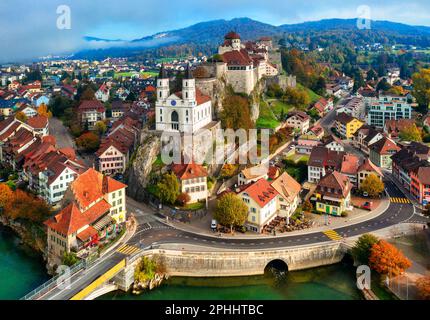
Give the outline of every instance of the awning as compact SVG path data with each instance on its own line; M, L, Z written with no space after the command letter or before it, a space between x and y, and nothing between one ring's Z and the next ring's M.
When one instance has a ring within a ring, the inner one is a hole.
M92 226L97 230L100 231L108 225L112 223L113 220L111 216L109 215L107 215L101 219L96 223Z

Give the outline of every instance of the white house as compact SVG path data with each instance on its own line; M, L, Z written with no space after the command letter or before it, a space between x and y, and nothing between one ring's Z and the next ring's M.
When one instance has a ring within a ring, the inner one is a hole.
M109 100L110 94L109 89L106 84L103 84L97 91L95 94L96 99L103 102L107 102Z
M263 231L264 226L270 223L277 215L278 203L277 198L279 194L265 179L261 179L256 182L249 185L239 192L239 195L247 206L249 210L247 221L245 222L245 226L248 230L260 233Z
M203 166L193 163L187 164L172 164L172 171L177 177L180 183L180 188L182 193L187 193L190 197L190 203L194 203L200 201L206 201L208 196L207 182L207 178L208 174L206 170Z

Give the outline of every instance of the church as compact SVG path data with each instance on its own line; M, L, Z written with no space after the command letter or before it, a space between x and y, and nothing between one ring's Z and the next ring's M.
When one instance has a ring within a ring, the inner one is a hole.
M162 131L188 133L194 133L208 125L212 122L212 105L211 98L205 95L196 87L195 80L189 66L187 67L184 78L182 81L182 91L171 93L170 88L169 77L163 65L162 67L157 82L156 120L156 131Z

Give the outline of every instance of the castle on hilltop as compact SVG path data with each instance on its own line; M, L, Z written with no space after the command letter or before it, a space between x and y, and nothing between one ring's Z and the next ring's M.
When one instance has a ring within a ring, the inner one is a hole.
M279 71L277 67L269 61L269 52L272 48L272 42L270 38L265 37L255 42L250 41L242 43L239 35L235 32L230 32L225 36L224 43L218 47L218 53L221 59L216 66L216 73L218 77L224 76L228 84L232 86L235 92L250 94L254 89L258 81L264 77L273 77L278 75Z

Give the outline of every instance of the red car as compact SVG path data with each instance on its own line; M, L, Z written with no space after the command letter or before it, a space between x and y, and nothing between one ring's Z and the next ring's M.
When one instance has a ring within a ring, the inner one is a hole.
M371 211L373 206L373 203L371 202L365 202L361 207L362 209Z

